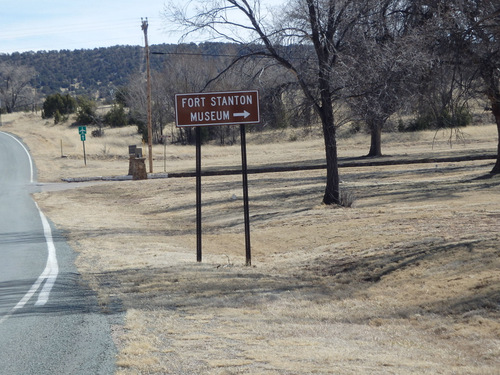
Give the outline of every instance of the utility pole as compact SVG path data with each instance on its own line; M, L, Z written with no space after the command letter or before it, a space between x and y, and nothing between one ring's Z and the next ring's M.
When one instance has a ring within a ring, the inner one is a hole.
M145 20L141 18L142 24L142 29L144 33L145 43L146 64L147 80L147 114L148 128L148 132L149 168L150 173L153 173L153 167L152 144L152 120L151 97L151 85L150 72L149 49L147 32L148 28L148 22L147 17Z

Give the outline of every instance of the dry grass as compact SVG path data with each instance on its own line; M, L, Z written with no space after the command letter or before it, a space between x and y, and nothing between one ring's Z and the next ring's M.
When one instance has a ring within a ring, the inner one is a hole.
M126 312L124 326L116 330L118 349L118 374L497 374L500 363L500 178L480 179L493 167L491 161L406 165L341 169L342 187L355 197L353 208L332 208L320 204L324 184L323 171L249 175L253 267L244 267L244 247L241 178L235 175L203 178L204 263L196 264L194 179L189 178L105 183L37 194L36 198L50 219L65 232L72 246L79 252L77 263L80 272L98 292L104 313ZM89 164L86 168L78 155L80 144L76 129L47 125L30 116L2 118L7 123L1 130L20 134L33 151L41 180L54 182L61 177L91 176L125 174L127 170L126 145L139 142L132 129L106 130L106 138L88 140ZM494 152L497 139L494 126L466 128L466 142L449 148L447 134L386 134L384 148L394 159L406 154ZM260 134L249 134L248 157L250 166L299 162L321 162L323 154L320 139L310 136L289 144L290 134L266 134L283 141L267 143ZM203 146L203 167L239 166L239 147ZM194 170L193 147L167 146L167 172ZM367 135L339 140L341 157L359 156L367 152ZM163 171L163 147L155 147L155 169ZM68 158L61 158L58 151L59 139L63 139Z

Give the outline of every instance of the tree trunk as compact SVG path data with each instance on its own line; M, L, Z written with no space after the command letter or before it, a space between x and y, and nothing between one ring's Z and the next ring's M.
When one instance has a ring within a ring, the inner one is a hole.
M336 139L336 130L333 121L329 124L323 123L323 129L325 145L327 172L327 178L325 192L323 200L323 203L330 205L331 204L340 204L340 197L338 165L338 161Z
M493 174L500 174L500 103L496 102L496 109L494 106L493 111L498 131L498 141L497 154L497 158L495 166L493 168L490 173Z
M323 90L322 99L322 105L320 109L320 116L322 121L322 125L324 138L327 169L327 179L323 203L328 205L335 204L341 204L340 199L340 191L339 184L340 182L338 168L338 160L336 140L336 131L331 97L328 88Z
M497 157L496 164L490 172L492 174L500 174L500 88L498 84L498 77L496 74L496 69L490 66L489 66L482 71L482 77L486 84L487 95L489 99L491 104L492 112L494 116L498 131L498 138Z
M382 123L381 121L373 120L369 125L370 130L371 134L371 144L369 152L367 156L368 157L378 157L382 156L381 147Z

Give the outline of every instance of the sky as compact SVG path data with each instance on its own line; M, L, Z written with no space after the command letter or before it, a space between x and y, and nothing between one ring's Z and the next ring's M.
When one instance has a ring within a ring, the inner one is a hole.
M165 8L166 0L45 0L0 0L0 53L6 53L10 54L14 52L86 49L119 45L144 45L144 34L141 27L141 18L148 18L148 41L150 45L165 43L177 43L181 35L168 30L168 25L162 14ZM285 0L262 0L262 2L271 4ZM178 0L184 3L187 0ZM204 40L192 40L198 42Z

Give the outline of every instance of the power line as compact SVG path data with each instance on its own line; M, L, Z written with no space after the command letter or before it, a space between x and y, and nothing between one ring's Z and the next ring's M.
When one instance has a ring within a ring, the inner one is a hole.
M156 55L180 55L191 56L212 57L232 57L234 58L239 57L243 57L244 55L224 54L213 54L199 53L179 52L160 52L154 51L150 53Z
M215 54L188 52L167 52L151 51L150 54L157 55L165 55L184 56L188 56L211 57L220 57L243 58L250 57L257 58L274 58L268 54L264 51L250 52L249 50L248 54ZM304 60L304 57L300 57L288 56L287 59L294 60Z

